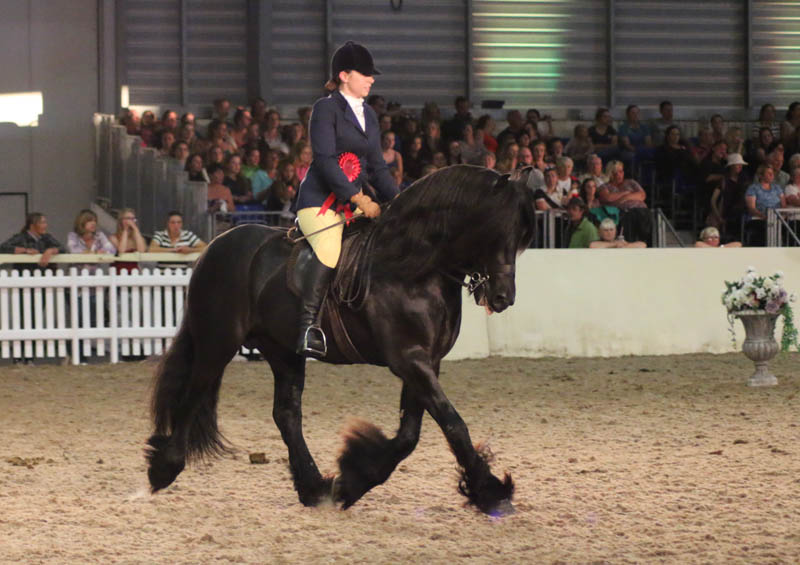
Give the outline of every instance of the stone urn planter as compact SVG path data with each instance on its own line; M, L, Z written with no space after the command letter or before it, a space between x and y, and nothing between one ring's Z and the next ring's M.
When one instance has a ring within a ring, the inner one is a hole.
M763 310L746 310L733 314L742 321L745 329L746 337L742 347L743 353L755 363L755 372L748 380L748 386L772 386L777 385L777 378L768 371L768 361L774 357L779 352L779 346L774 337L775 324L779 314L771 314Z

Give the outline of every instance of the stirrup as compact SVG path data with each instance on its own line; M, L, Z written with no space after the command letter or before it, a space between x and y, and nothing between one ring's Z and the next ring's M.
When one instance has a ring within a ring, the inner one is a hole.
M305 355L321 358L324 358L327 354L327 342L325 334L321 327L312 325L307 328L304 334L303 341L303 345L301 353ZM309 334L312 330L320 334L323 347L322 352L309 346Z

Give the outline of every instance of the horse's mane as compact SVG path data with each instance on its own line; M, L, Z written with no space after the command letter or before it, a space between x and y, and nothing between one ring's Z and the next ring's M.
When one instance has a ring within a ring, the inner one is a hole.
M392 202L376 223L373 272L379 275L387 275L403 280L418 279L437 269L444 270L483 268L494 253L511 242L520 250L528 246L533 236L533 205L531 192L522 183L486 168L467 165L454 165L434 172L413 183Z

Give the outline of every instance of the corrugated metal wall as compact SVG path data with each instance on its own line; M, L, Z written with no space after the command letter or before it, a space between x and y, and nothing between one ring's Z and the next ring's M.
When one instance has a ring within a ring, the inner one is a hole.
M747 68L746 15L746 3L740 0L704 0L700 2L676 1L614 0L615 85L616 103L623 106L632 103L653 105L668 97L675 105L717 108L740 108L745 105Z
M506 107L538 105L547 105L564 107L594 105L607 99L607 3L595 0L512 1L474 0L472 15L473 47L473 100L498 99L505 100Z
M325 65L325 2L318 0L274 0L269 8L271 11L267 19L271 28L259 32L269 34L271 50L269 59L268 87L269 91L261 94L267 99L269 104L302 106L309 105L322 95L324 83L327 79L324 72Z
M755 107L765 103L773 103L777 108L786 107L792 102L800 99L800 2L794 1L769 2L765 1L754 1L752 8L752 69L752 102Z
M390 1L334 0L332 4L332 49L351 39L370 48L377 67L383 74L378 77L372 92L383 95L387 100L397 100L408 106L419 106L430 100L449 104L457 94L465 94L467 89L466 38L466 0L438 0L434 2L422 0L406 0L393 3L402 9L394 10Z

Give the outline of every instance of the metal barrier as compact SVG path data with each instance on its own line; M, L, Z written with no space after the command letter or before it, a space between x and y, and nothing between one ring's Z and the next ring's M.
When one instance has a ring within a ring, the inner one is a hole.
M667 242L667 232L671 233L675 240L681 248L685 247L684 243L677 232L674 227L666 216L661 208L652 209L653 217L652 247L656 247L661 248L668 247Z
M282 212L278 211L242 211L230 213L216 212L217 213L207 215L208 229L212 239L227 230L238 225L247 224L256 224L272 226L278 226L280 223Z
M142 146L141 137L128 135L125 127L116 125L113 115L94 114L96 152L96 177L98 196L107 200L113 208L131 207L136 210L141 231L148 234L165 227L167 211L178 210L183 214L185 226L206 241L211 238L207 218L207 183L188 181L188 175L179 161L161 156L157 150Z
M767 209L766 241L767 247L800 246L800 240L796 232L800 218L800 208Z

